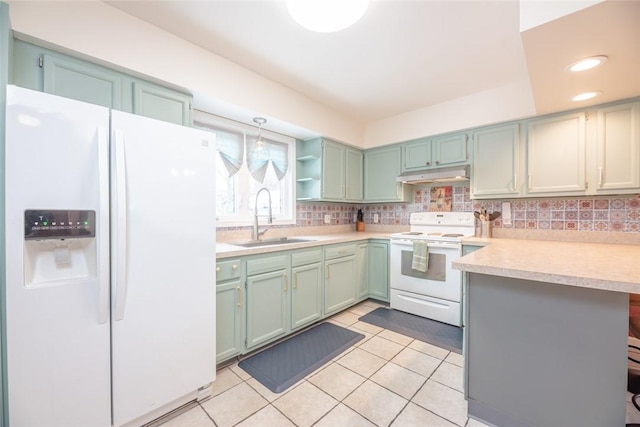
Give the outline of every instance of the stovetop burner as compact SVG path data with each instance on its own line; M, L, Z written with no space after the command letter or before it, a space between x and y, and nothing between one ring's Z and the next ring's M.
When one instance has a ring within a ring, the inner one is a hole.
M443 234L442 237L461 237L465 236L462 234L454 233L450 233L448 234Z

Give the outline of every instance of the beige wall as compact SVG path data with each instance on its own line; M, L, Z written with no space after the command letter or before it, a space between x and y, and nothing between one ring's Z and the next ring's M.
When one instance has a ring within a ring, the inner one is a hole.
M17 1L9 1L12 26L18 37L114 66L139 73L193 92L196 107L217 115L248 123L257 115L267 117L270 129L301 139L307 139L321 135L362 148L370 148L406 140L526 117L534 114L532 98L527 81L520 82L386 119L365 124L356 122L282 85L251 71L99 1Z

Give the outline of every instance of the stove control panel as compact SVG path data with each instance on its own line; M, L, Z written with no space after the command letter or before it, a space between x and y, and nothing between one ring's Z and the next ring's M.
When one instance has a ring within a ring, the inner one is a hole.
M70 238L90 238L95 237L96 223L96 218L95 211L91 210L26 210L24 220L25 236L25 240L67 239Z
M459 226L473 226L475 223L474 213L470 212L415 212L410 215L410 225L436 225Z

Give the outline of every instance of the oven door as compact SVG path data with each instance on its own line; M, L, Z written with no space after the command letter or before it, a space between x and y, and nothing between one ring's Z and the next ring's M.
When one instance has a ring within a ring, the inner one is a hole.
M461 272L452 268L452 262L461 256L461 244L453 242L446 242L428 243L429 259L427 271L423 272L412 269L413 247L413 241L409 239L392 239L390 247L390 288L394 289L456 302L461 302L462 286L461 288L462 276Z

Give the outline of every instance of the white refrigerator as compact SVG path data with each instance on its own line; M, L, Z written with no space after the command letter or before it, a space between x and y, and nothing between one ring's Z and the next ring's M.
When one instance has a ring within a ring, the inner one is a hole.
M7 408L10 427L72 427L139 426L192 401L209 396L215 373L215 151L213 134L9 85L7 93L6 146L6 304Z

